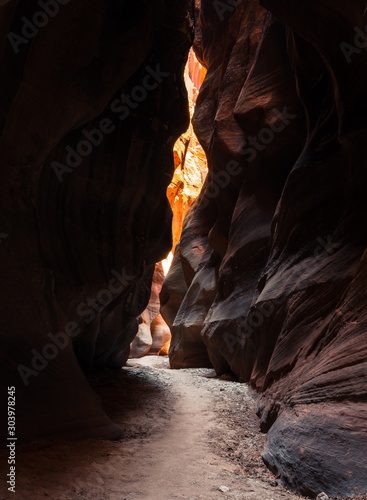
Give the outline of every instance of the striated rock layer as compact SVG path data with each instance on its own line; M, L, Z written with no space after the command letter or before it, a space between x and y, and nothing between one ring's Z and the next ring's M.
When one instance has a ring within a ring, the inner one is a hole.
M162 262L156 264L153 276L149 302L147 308L140 314L138 331L130 346L129 358L139 358L149 354L168 354L168 347L171 339L171 335L169 327L163 319L160 313L160 305L159 296L164 279L164 275Z
M16 393L18 443L38 436L79 437L88 436L119 437L122 431L112 424L100 408L80 367L86 370L122 367L129 354L129 346L137 331L137 319L148 303L155 264L167 255L172 245L171 224L172 213L165 193L174 171L173 144L187 128L189 121L187 97L183 76L185 64L192 39L191 1L162 0L126 2L112 0L56 2L46 11L36 2L9 0L0 10L1 103L0 108L0 178L1 193L0 226L1 307L0 322L1 356L1 390L5 400L6 386L14 386Z
M161 305L167 317L175 316L184 294L188 288L174 298L171 293L166 299L161 294L161 302L159 298L164 278L163 273L167 274L173 259L176 247L181 235L184 218L190 207L201 191L207 172L207 163L205 154L196 137L190 120L190 125L186 132L179 137L174 146L174 160L175 170L172 180L167 189L167 197L172 209L172 248L168 257L156 265L152 286L150 301L147 308L140 317L140 322L138 332L131 346L130 357L140 357L150 353L167 354L171 338L170 329L159 313ZM198 91L207 71L197 59L191 47L185 68L184 77L185 83L188 93L190 119L193 113ZM175 274L175 292L177 292L177 277Z
M180 239L184 218L191 205L200 193L207 173L207 163L205 154L194 132L192 124L190 119L190 125L188 129L177 141L174 147L175 170L173 178L167 190L167 196L173 212L172 230L173 236L172 252L174 253L176 245ZM185 69L185 84L188 91L190 114L191 118L195 108L196 99L202 82L205 76L206 71L202 64L198 61L192 48L189 53L189 57Z
M199 95L194 118L194 128L208 158L209 173L200 198L190 207L172 267L161 292L165 301L179 292L185 293L174 317L169 309L173 337L169 356L173 367L206 366L211 363L219 375L230 371L242 381L248 381L259 393L258 411L262 430L269 433L263 459L292 489L313 496L323 490L331 496L367 493L367 473L365 465L367 450L367 316L366 293L367 271L365 226L367 197L366 63L365 4L358 0L352 2L264 0L263 7L255 0L233 3L202 0L196 30L195 51L208 70Z

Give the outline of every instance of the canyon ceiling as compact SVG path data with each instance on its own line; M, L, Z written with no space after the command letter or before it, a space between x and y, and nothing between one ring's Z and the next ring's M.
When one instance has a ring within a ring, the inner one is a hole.
M205 0L193 2L188 0L50 0L46 1L10 0L0 7L0 115L1 199L0 222L1 314L1 390L4 396L9 385L17 388L17 435L23 443L41 437L119 439L122 430L105 415L88 383L86 373L96 369L120 369L125 363L138 328L139 317L148 304L155 265L169 254L172 244L172 213L166 194L174 172L173 146L190 123L184 69L191 45L207 72L196 103L193 126L208 159L209 172L201 193L187 213L171 267L160 294L162 316L171 329L170 363L173 368L213 366L218 374L231 374L256 389L261 429L269 434L263 457L268 466L292 489L311 496L325 489L334 496L367 493L367 301L367 229L367 43L365 5L362 1L320 0Z

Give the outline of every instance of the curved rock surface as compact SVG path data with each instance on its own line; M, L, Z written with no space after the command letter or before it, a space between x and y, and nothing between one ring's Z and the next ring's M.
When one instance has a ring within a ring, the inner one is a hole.
M202 0L195 42L196 53L208 70L198 98L194 119L195 131L208 157L209 173L201 195L188 214L171 275L181 268L188 288L172 324L171 365L175 367L206 366L209 359L219 375L230 372L241 380L250 382L260 394L258 408L262 431L269 433L263 459L294 491L313 496L324 490L331 496L367 493L367 473L364 458L367 452L367 383L366 232L363 225L366 215L366 60L365 3L356 0L352 2L264 0L262 6L255 0L241 1L235 9L230 3ZM165 297L169 297L172 278L169 273L163 288Z
M163 353L168 354L168 347L171 339L171 335L169 327L163 319L160 313L160 305L159 296L164 279L164 273L162 263L160 262L156 264L153 276L150 299L147 307L140 316L138 331L130 346L129 358L139 358L149 354L156 354Z
M162 313L174 335L169 355L172 367L213 366L219 375L228 373L248 382L259 392L258 412L263 432L269 432L263 460L294 490L314 496L323 489L330 497L366 493L367 412L366 215L366 106L366 9L363 1L281 0L197 1L160 0L127 2L108 0L51 2L47 8L27 0L2 1L0 15L0 269L2 280L0 296L1 394L14 385L16 397L16 432L19 443L37 438L120 437L121 431L103 413L84 373L96 369L121 367L128 357L130 344L138 330L138 318L148 304L155 264L166 256L172 245L172 213L165 193L174 172L173 145L190 123L183 72L193 34L195 2L196 32L194 46L198 58L208 70L197 101L193 125L207 156L210 170L200 197L190 206L172 266L161 293ZM0 427L5 434L7 413L2 406Z
M184 67L192 40L191 2L155 0L151 2L140 0L130 3L106 0L51 3L46 11L36 2L10 0L0 10L1 101L0 174L1 191L0 228L1 235L0 262L2 280L0 326L1 350L1 384L16 387L18 440L28 441L38 436L82 437L87 436L117 437L122 433L103 413L80 367L86 370L122 367L129 354L129 346L137 331L137 319L148 303L155 264L166 256L172 245L171 223L172 213L165 193L174 171L172 148L176 140L187 128L189 121L187 95L183 78Z

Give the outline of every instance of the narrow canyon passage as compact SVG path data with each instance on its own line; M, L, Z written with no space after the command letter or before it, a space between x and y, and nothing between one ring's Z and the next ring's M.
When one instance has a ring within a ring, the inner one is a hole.
M38 500L42 499L63 500L91 499L96 500L155 500L184 499L223 500L227 499L248 500L291 500L299 498L279 485L263 464L260 457L265 438L259 431L258 420L254 412L254 402L247 385L215 378L212 369L170 370L167 357L148 356L140 359L133 359L120 371L109 371L96 374L92 383L109 415L123 428L124 436L120 441L87 440L76 443L66 442L49 446L49 442L39 441L30 448L19 449L17 459L18 493L0 492L1 499Z
M42 500L226 499L291 500L298 494L319 500L363 499L367 492L367 230L367 0L297 0L35 0L0 0L0 411L1 499Z

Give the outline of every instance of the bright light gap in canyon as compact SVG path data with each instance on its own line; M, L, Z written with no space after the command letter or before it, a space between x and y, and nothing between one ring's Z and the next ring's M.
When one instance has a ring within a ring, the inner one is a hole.
M367 218L367 53L366 0L194 0L0 0L0 396L0 500L332 500L367 500L367 330L366 293L367 271L365 222Z

